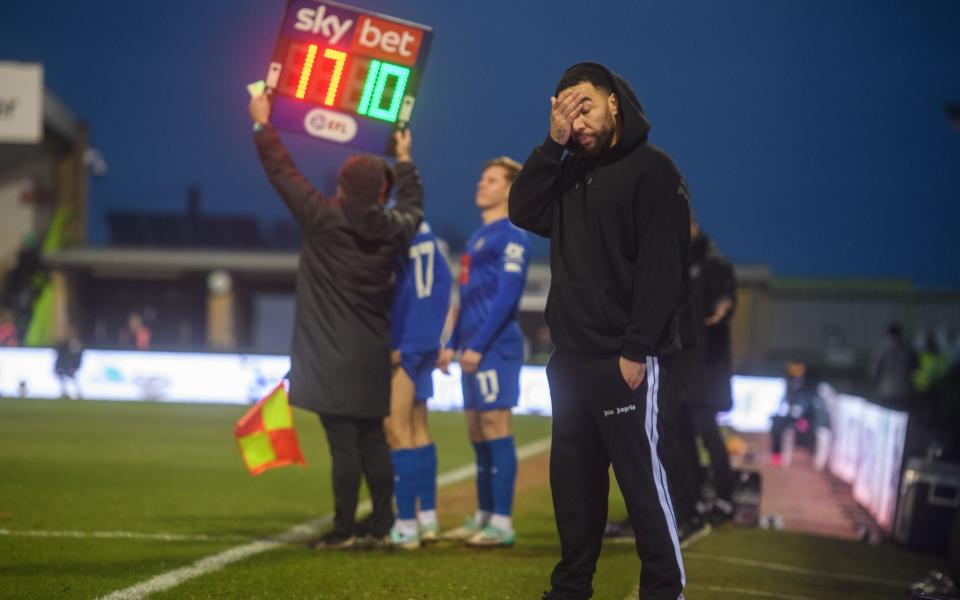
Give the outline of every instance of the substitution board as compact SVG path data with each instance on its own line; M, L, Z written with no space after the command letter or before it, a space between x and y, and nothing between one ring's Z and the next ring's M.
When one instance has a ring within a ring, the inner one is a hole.
M384 153L390 145L393 131L406 127L410 122L420 81L432 38L431 28L377 13L373 13L333 2L313 0L288 0L265 82L273 97L270 121L276 127L338 144L346 144L377 153Z

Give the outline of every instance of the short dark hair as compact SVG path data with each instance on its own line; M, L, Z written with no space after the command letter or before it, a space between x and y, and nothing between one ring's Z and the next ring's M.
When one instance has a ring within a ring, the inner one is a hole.
M590 63L580 63L572 67L565 72L558 83L556 88L555 95L558 95L562 91L583 82L589 82L597 88L609 94L614 92L614 86L609 73L600 66Z

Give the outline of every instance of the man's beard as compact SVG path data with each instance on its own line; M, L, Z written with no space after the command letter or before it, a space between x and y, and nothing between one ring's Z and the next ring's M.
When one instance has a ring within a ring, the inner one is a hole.
M595 142L594 146L592 150L588 150L581 145L572 135L569 142L569 149L571 152L588 156L597 156L609 150L615 129L616 125L615 121L611 118L608 122L605 129L594 134Z

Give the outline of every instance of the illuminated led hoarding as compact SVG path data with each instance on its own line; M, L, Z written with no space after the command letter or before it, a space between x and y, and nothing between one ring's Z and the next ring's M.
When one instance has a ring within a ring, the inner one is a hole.
M84 397L97 400L225 403L232 404L252 403L270 391L291 367L288 356L248 354L90 350L84 351L82 365L77 374L77 381ZM0 397L55 398L60 397L61 389L54 372L56 354L52 349L0 348ZM782 378L742 377L736 375L733 379L734 410L722 416L722 422L744 432L769 430L770 415L776 410L784 391ZM521 371L519 404L515 412L519 414L550 415L552 411L549 387L544 367L524 365ZM435 369L433 375L435 395L429 402L430 410L463 410L463 400L459 365L453 363L448 376Z

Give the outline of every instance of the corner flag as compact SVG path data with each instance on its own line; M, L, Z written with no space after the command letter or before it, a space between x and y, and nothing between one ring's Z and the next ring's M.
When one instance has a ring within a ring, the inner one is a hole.
M294 427L286 389L282 381L276 388L250 408L236 424L235 433L242 457L251 475L257 475L268 469L293 464L307 466L299 445Z

